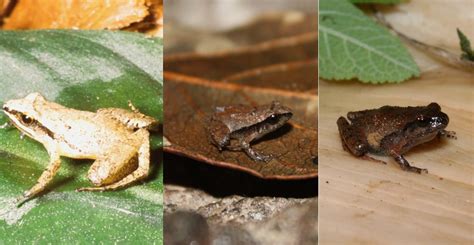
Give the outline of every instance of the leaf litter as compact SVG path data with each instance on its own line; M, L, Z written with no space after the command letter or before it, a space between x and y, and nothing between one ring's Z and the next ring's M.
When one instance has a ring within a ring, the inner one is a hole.
M165 151L192 158L210 164L247 172L262 178L275 179L302 179L317 177L317 166L313 161L317 155L317 32L303 28L294 28L303 31L287 36L276 33L277 38L265 40L249 45L239 46L229 50L201 54L190 52L165 56L164 90L167 95L164 99L166 127L164 129L164 136L166 140ZM282 104L291 108L294 114L293 118L283 127L253 144L256 150L271 153L276 156L274 161L266 163L254 162L242 152L220 151L208 141L207 121L216 106L242 104L254 106L270 103L274 100L279 100ZM261 24L254 22L249 27L236 29L244 33L257 33ZM237 31L229 31L231 38L239 36Z

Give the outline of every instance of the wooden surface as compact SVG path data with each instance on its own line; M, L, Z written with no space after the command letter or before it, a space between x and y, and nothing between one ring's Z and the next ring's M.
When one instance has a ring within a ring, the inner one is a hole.
M319 207L320 221L319 230L320 244L474 244L474 146L473 142L474 128L474 74L443 67L432 67L424 72L420 78L399 84L378 86L361 84L357 82L327 82L320 79L319 150ZM426 105L433 101L439 103L443 111L449 115L450 121L447 130L457 131L458 140L444 139L417 147L405 155L407 160L415 166L429 169L429 174L420 175L402 171L393 159L381 157L388 165L355 158L343 150L341 144L336 123L338 117L352 111L379 107L385 105Z

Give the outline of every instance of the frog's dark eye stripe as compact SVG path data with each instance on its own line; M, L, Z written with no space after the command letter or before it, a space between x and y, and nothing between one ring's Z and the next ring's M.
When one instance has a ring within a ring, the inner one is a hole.
M429 125L430 123L430 118L423 117L419 118L421 117L417 118L417 124L422 127L425 127Z

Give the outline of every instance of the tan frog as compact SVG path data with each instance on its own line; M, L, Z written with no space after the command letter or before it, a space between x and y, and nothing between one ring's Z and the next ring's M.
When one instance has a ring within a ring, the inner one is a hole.
M149 171L150 160L149 139L149 130L155 127L158 123L155 119L140 113L132 106L133 112L124 109L114 108L100 109L96 112L82 111L68 108L53 102L48 101L38 93L32 93L21 99L6 101L3 107L4 112L21 132L44 145L50 156L50 163L32 188L23 194L22 202L35 196L43 190L56 174L60 166L60 156L78 159L96 159L88 171L88 178L95 187L87 187L78 189L78 191L95 191L112 190L123 187L147 176ZM138 157L138 168L136 159Z

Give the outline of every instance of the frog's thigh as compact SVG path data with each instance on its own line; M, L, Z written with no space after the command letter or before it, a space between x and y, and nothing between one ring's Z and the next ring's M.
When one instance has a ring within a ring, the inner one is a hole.
M133 158L137 155L137 150L135 147L126 145L120 145L118 149L114 148L110 150L110 152L99 158L93 163L88 172L88 179L96 186L100 186L110 184L118 181L126 176L133 171L137 167L136 163Z
M149 175L150 161L150 153L149 136L149 132L145 129L139 129L134 135L140 139L141 145L139 145L138 154L138 168L131 173L126 176L113 184L107 185L100 187L82 188L77 191L97 191L112 190L117 189L123 187L140 179L144 178Z
M367 143L365 137L359 132L353 129L346 119L344 117L340 117L337 121L337 123L342 143L343 148L347 150L356 156L360 156L364 155L367 151Z
M221 151L223 147L224 147L228 145L230 140L230 131L228 127L224 124L221 122L215 120L211 120L209 127L210 137L212 143L216 145Z
M143 128L147 128L149 129L154 127L157 122L154 118L145 115L141 113L136 112L132 112L124 109L118 108L106 108L97 110L97 113L113 119L118 121L123 124L132 129Z

